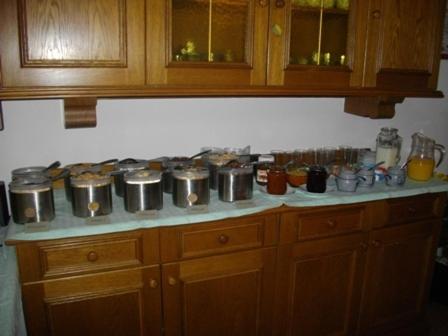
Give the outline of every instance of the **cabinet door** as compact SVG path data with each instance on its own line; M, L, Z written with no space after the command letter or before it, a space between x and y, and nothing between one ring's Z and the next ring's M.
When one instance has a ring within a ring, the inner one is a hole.
M151 335L161 335L161 306L160 281L160 271L158 266L147 268L113 272L26 284L22 288L27 329L29 335Z
M267 31L268 13L267 0L171 0L165 1L149 0L147 7L149 22L147 27L148 45L148 80L149 84L221 85L265 85Z
M368 18L368 33L366 39L365 80L364 85L368 86L388 89L417 90L435 89L437 84L437 78L440 59L441 37L445 7L445 0L370 0Z
M311 1L297 0L284 0L280 1L271 1L269 44L268 85L303 86L310 89L315 88L345 88L349 86L351 67L354 52L352 40L356 30L354 26L354 15L358 1L334 0L315 0Z
M405 326L421 321L425 302L428 292L428 286L433 262L435 245L433 231L435 227L441 227L437 222L422 222L414 224L406 224L401 226L372 232L367 262L364 300L362 307L362 320L361 326L364 334L378 335L384 332L386 328Z
M144 84L145 76L145 33L144 0L5 0L0 2L0 52L2 67L3 87L38 86L94 86L139 85Z
M164 315L165 335L199 336L260 335L270 335L271 331L270 323L273 292L275 253L274 249L259 250L168 264L162 265Z
M358 315L362 280L363 267L365 258L366 238L364 234L354 234L347 236L293 244L279 247L276 290L276 308L275 319L278 323L275 335L351 335L355 332Z

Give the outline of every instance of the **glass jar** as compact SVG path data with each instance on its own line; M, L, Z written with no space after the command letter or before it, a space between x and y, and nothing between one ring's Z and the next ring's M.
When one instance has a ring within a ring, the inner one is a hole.
M267 185L267 181L268 171L270 167L274 164L274 156L272 155L267 154L265 155L260 155L258 159L258 163L256 166L256 171L255 175L256 179L256 183L263 186Z
M384 161L384 162L380 167L387 169L391 167L396 165L400 159L400 154L402 139L398 134L398 129L394 128L383 127L377 137L376 142L376 163Z
M267 191L269 194L278 195L282 195L286 193L287 187L287 177L285 169L281 166L273 166L268 170L267 181Z
M309 169L307 180L307 190L308 192L317 193L324 193L326 190L327 171L325 167L319 166L311 166Z

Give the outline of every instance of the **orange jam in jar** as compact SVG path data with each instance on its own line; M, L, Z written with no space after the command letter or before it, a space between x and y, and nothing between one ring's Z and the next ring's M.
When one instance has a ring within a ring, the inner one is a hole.
M408 164L408 177L414 180L421 181L427 181L432 177L435 163L434 159L426 158L412 157L410 162Z

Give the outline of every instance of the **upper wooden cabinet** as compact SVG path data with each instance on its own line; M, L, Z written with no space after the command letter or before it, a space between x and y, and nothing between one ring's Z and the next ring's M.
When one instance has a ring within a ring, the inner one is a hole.
M3 87L42 86L102 86L125 85L143 85L145 80L145 68L144 59L145 49L144 13L145 5L144 0L9 0L0 2L0 51Z
M265 85L266 67L267 26L269 9L266 5L267 1L248 0L172 0L170 1L147 1L147 16L149 20L147 26L148 46L148 70L147 79L149 84L216 85Z
M423 91L436 89L440 59L442 25L446 6L446 0L415 0L411 1L397 0L370 0L359 2L360 10L358 17L358 26L361 28L356 48L360 50L365 50L364 54L359 53L357 61L359 67L352 80L352 84L367 87L390 90L405 90ZM362 27L362 22L366 23Z

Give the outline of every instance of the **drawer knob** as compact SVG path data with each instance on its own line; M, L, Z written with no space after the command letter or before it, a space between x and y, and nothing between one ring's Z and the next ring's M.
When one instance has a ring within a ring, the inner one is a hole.
M173 277L169 277L168 280L168 284L171 286L173 286L177 284L177 280Z
M268 0L259 0L259 3L260 7L266 7L268 3Z
M276 0L275 4L276 6L276 8L284 8L285 6L285 1L283 0Z
M332 220L329 220L327 221L328 227L332 228L336 227L336 223L337 225L336 221Z
M408 212L411 214L415 214L417 212L416 208L415 208L411 206L408 207Z
M87 260L91 262L94 262L98 260L98 254L94 251L90 251L87 255Z
M225 235L226 234L222 234L218 237L218 241L222 244L224 244L228 243L229 239L229 236Z
M381 246L381 242L377 240L373 240L372 242L372 246L376 248L380 247Z
M149 284L150 288L153 288L154 289L158 287L158 282L154 279L150 279Z
M375 19L379 19L381 16L381 11L379 10L374 10L372 13L372 17Z

